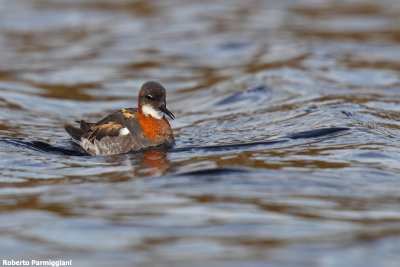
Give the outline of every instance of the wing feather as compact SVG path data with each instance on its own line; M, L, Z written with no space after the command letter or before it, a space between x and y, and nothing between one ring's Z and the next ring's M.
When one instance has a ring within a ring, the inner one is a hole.
M89 141L94 142L94 140L100 140L105 137L114 137L120 135L120 130L127 127L127 123L131 120L136 117L137 108L125 108L116 111L112 114L105 117L99 121L95 123L87 122L83 120L75 121L80 124L80 128L76 128L68 125L65 129L74 139L78 140L82 137L89 139ZM122 132L126 134L126 131L122 131Z
M120 135L120 130L127 127L127 121L131 119L135 118L137 109L135 108L127 108L118 110L114 113L104 118L95 124L87 123L85 125L90 127L88 139L93 142L95 140L100 140L105 137L109 136L110 137L114 137ZM82 122L81 127L82 129Z

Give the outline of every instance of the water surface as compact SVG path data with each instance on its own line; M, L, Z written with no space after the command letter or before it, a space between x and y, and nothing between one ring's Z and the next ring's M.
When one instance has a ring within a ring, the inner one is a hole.
M2 0L0 4L0 203L0 254L2 259L73 260L73 266L300 266L398 266L400 259L400 129L400 3L396 1L274 1L180 1L176 0L128 1L92 1ZM93 122L114 109L136 106L138 89L147 80L157 80L166 87L168 108L175 114L177 120L171 121L177 143L171 151L151 151L108 157L96 157L77 155L63 126L81 117Z

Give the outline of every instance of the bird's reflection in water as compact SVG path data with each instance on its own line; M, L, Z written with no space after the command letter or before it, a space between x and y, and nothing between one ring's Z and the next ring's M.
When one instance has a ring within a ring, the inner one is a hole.
M151 151L143 152L142 156L141 156L139 172L142 175L159 175L163 174L170 168L170 164L168 160L167 161L167 156L166 151L161 150L159 151Z

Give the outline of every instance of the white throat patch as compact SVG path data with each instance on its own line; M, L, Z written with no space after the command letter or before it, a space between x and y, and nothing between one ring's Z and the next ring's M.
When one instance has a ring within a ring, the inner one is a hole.
M148 105L144 105L142 108L143 114L147 116L151 116L157 119L162 119L163 117L163 113L161 111L155 110L152 106Z

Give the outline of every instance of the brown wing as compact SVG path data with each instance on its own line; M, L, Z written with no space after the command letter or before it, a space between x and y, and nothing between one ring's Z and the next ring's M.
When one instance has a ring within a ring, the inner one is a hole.
M114 136L118 136L119 134L120 129L121 129L125 127L125 123L119 119L120 115L118 114L113 114L106 117L92 126L88 138L90 141L94 141L95 139L99 140L107 136L113 137Z
M89 141L100 140L107 136L113 137L118 136L121 129L127 127L127 120L134 118L136 114L137 109L131 108L124 109L118 110L114 113L104 118L98 122L92 125L90 125L91 131L88 137Z
M124 109L117 110L117 112L122 114L122 116L126 119L131 119L135 117L136 115L136 113L138 109L136 108L122 108Z

